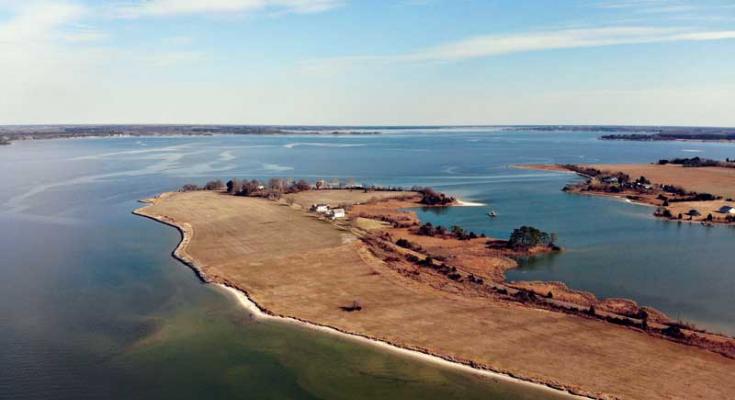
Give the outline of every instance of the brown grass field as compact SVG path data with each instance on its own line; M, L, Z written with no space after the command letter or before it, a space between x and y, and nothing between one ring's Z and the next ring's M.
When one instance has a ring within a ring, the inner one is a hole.
M308 209L312 204L321 203L325 203L331 206L349 205L368 202L372 200L376 200L394 197L408 196L415 194L411 192L372 191L366 192L362 190L356 189L354 190L331 190L309 191L301 192L294 194L288 194L284 195L284 200L293 199L294 203Z
M519 304L496 301L488 297L453 294L424 285L389 268L371 253L350 230L319 219L301 210L264 199L237 197L205 191L167 194L137 212L143 215L177 225L187 234L181 254L192 261L208 281L227 284L243 291L262 308L275 315L286 316L387 342L462 362L599 398L654 399L708 399L731 398L735 393L735 360L697 348L654 337L638 331L572 315L536 309ZM320 191L297 194L295 203L307 205L322 201L357 202L366 201L360 191ZM361 311L347 312L340 309L358 299L364 307Z
M692 167L685 168L679 165L633 164L598 164L589 166L603 171L622 172L628 174L634 179L640 176L644 176L655 183L677 185L691 191L715 194L728 198L735 198L735 168L705 167L696 168Z

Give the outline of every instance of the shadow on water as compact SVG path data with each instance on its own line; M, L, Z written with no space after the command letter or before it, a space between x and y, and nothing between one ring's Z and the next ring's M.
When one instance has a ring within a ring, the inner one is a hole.
M448 213L450 207L421 207L422 212L431 213L437 215L444 215Z

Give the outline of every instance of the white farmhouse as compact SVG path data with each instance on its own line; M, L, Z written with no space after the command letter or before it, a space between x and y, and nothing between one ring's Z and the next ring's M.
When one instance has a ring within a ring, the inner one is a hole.
M332 209L328 214L331 219L345 218L346 214L344 209L340 208L335 208L337 209Z
M326 204L313 204L310 208L312 212L315 212L323 214L329 213L329 206Z

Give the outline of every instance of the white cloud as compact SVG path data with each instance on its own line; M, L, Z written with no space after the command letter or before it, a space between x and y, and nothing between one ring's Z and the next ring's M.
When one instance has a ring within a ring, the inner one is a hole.
M56 30L71 22L80 19L86 11L83 7L72 3L50 2L37 3L29 2L31 3L18 7L15 11L15 15L9 20L4 23L0 24L0 45L4 45L44 41L50 39L50 35Z
M644 18L650 18L654 17L659 19L676 20L688 19L695 20L732 19L732 16L727 17L727 12L733 8L733 4L725 4L702 1L680 0L607 0L592 4L598 8L605 10L623 12L629 15L634 14Z
M311 60L305 63L306 68L312 70L326 70L358 64L387 64L402 63L447 62L517 53L561 49L600 47L606 46L684 41L702 41L735 39L735 30L707 31L679 28L639 27L603 27L605 28L569 29L505 35L493 35L477 36L417 51L395 55L373 55L351 56Z
M211 0L207 1L199 0L150 0L148 1L140 1L120 6L116 9L118 15L131 18L147 16L167 16L187 14L221 14L225 15L235 13L245 14L260 11L267 11L301 13L310 13L326 11L342 4L342 0Z
M109 37L107 33L93 29L79 29L76 31L68 32L61 35L64 40L71 42L94 42L103 40Z

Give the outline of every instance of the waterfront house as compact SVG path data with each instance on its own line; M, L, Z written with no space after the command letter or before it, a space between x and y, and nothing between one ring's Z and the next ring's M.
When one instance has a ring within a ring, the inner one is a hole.
M313 204L310 209L313 213L314 212L325 214L329 212L329 206L326 204Z
M720 207L718 211L720 213L732 215L735 215L735 207L729 206L730 205L725 205L721 207Z
M607 176L602 178L602 182L608 184L618 184L619 182L618 178L616 177L609 177Z

